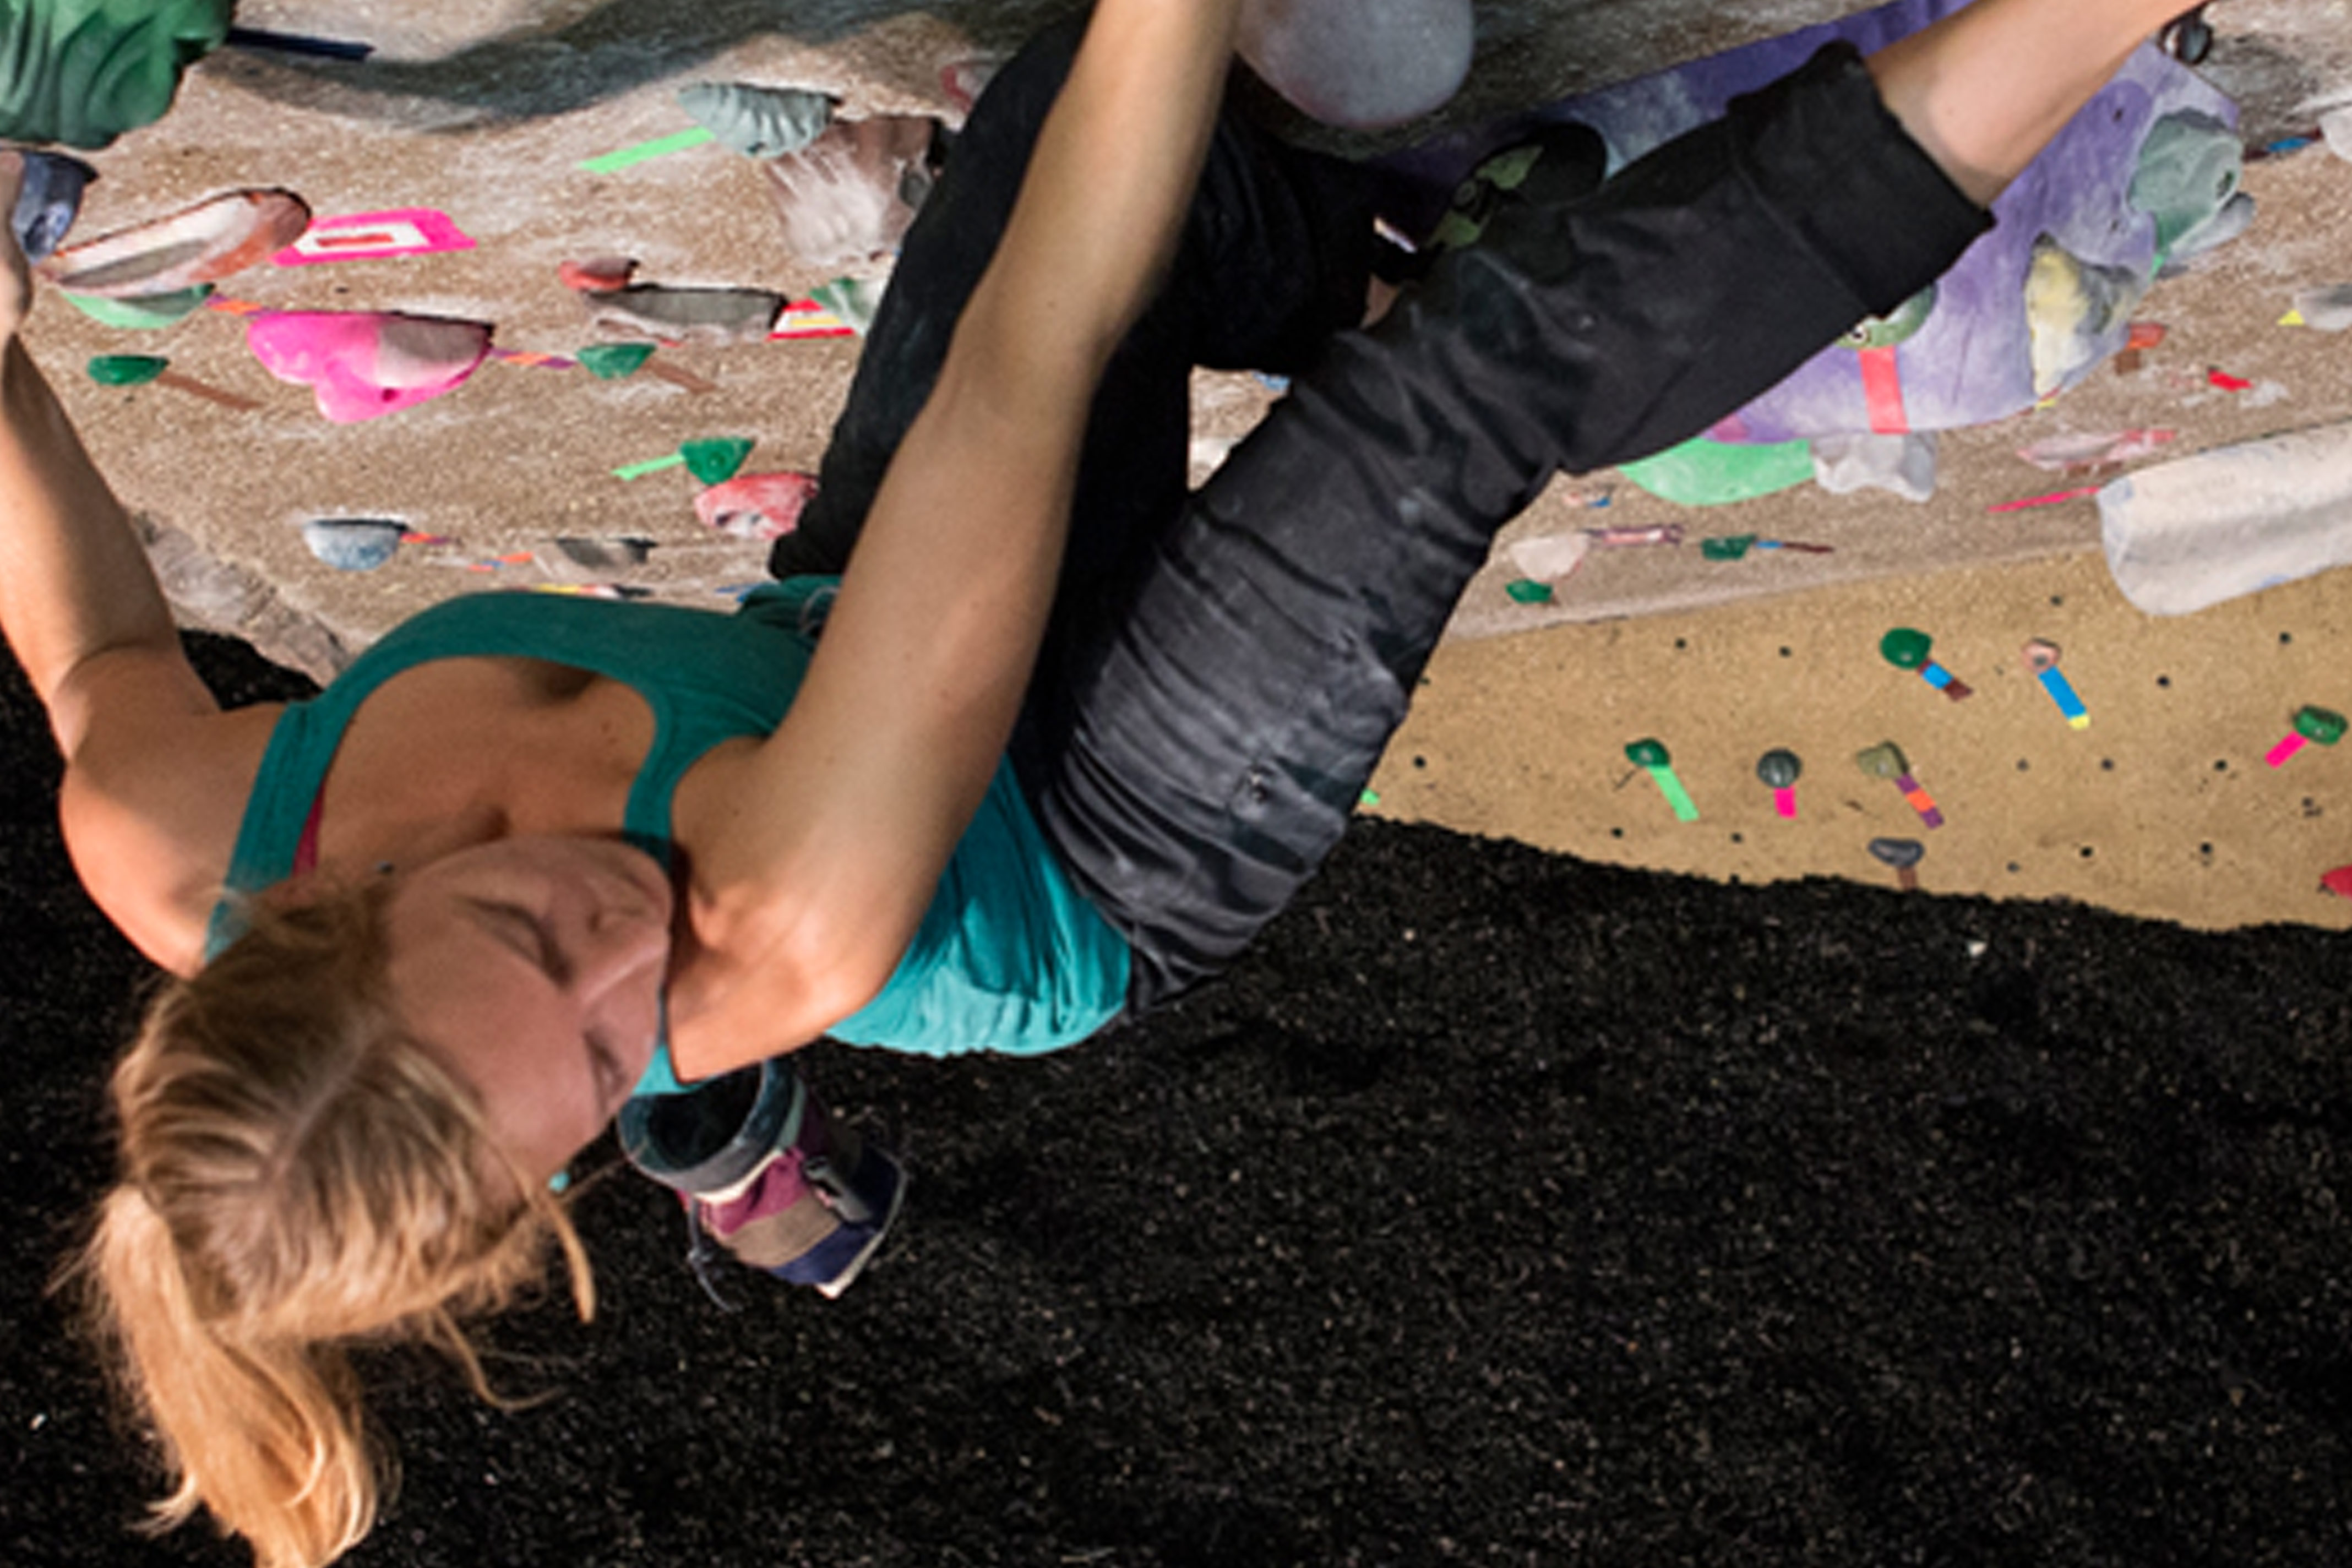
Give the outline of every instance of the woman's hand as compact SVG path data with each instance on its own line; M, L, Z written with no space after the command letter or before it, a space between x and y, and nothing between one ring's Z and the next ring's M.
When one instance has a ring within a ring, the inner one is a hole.
M14 341L31 306L30 268L16 239L12 223L0 222L0 349ZM20 153L0 150L0 219L14 212L25 177L25 162Z

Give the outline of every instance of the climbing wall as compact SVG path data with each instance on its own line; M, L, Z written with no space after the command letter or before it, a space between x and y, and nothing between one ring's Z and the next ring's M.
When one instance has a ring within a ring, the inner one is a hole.
M671 16L572 0L369 6L336 0L247 0L240 23L367 57L228 50L193 73L173 116L103 153L70 245L168 218L232 190L290 191L312 220L179 314L43 300L28 335L118 489L146 521L182 610L323 676L403 615L448 594L507 590L642 596L725 609L816 460L855 363L858 310L889 268L887 248L828 248L771 148L730 145L745 119L681 100L681 89L746 83L820 92L859 133L870 225L923 161L919 124L954 125L978 71L1061 5L1010 5L939 14L872 0L807 9L718 4ZM1468 598L1374 808L1706 875L1900 877L1870 842L1912 839L1922 889L2083 898L2199 922L2335 918L2318 879L2352 848L2329 844L2330 778L2352 749L2312 744L2274 771L2263 760L2305 708L2352 710L2330 670L2332 577L2173 621L2150 621L2116 597L2097 560L2096 488L2179 456L2352 418L2346 334L2281 323L2301 294L2352 280L2351 167L2308 140L2347 54L2343 0L2235 0L2214 78L2244 111L2256 225L2134 300L2123 341L2056 401L1943 436L1930 499L1799 489L1727 506L1679 506L1614 473L1565 479L1511 532ZM1500 0L1480 7L1480 61L1445 127L1473 132L1501 112L1842 16L1838 1ZM1195 459L1205 475L1276 394L1247 377L1202 377ZM1916 629L1974 695L1956 702L1879 651L1893 629ZM2090 721L2073 729L2021 653L2029 640L2051 643ZM1863 773L1855 755L1890 742L1944 820L1929 828L1895 781ZM1780 817L1757 764L1776 748L1801 759L1792 817ZM1627 746L1654 742L1698 816L1685 823Z

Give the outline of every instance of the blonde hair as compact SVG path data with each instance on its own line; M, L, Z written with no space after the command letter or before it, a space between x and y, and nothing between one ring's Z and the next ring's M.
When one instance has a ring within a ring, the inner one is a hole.
M255 909L249 932L194 977L161 991L111 1082L121 1136L121 1174L76 1270L121 1386L156 1434L178 1486L153 1511L156 1531L183 1523L201 1506L252 1545L261 1568L318 1568L367 1534L393 1467L368 1432L346 1347L357 1341L419 1339L452 1354L479 1394L495 1401L460 1316L499 1307L543 1274L546 1240L560 1242L582 1318L593 1311L593 1281L562 1204L499 1153L478 1097L401 1026L384 984L383 886L378 883L327 892L290 907Z

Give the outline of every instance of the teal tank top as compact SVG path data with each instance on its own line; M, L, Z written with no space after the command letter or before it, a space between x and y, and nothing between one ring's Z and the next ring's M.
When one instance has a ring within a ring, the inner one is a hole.
M803 676L833 580L803 578L757 588L732 616L673 605L593 601L525 593L490 593L452 599L414 616L372 646L315 700L290 705L274 729L240 827L224 900L212 914L207 957L237 935L236 900L291 875L305 826L347 724L363 699L397 673L438 658L516 656L577 668L625 682L651 706L655 737L626 802L624 833L670 860L672 796L681 776L712 745L740 735L767 735L781 722ZM1129 946L1066 878L1006 765L1001 763L974 822L958 845L910 946L880 994L829 1033L846 1042L940 1057L981 1050L1031 1055L1067 1046L1094 1034L1123 1008L1130 959ZM664 1047L640 1091L677 1088Z

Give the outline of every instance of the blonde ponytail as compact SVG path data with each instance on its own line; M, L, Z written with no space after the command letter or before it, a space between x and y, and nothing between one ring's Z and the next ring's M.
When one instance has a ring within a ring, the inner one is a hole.
M157 1436L178 1485L154 1510L158 1531L184 1522L201 1507L251 1544L261 1568L318 1568L356 1544L371 1529L391 1466L368 1432L345 1346L358 1340L423 1339L455 1356L478 1393L490 1394L460 1316L499 1307L543 1272L544 1240L560 1242L583 1319L593 1308L584 1255L559 1202L520 1179L494 1146L476 1096L402 1028L385 1001L381 889L364 886L279 910L257 910L249 933L192 980L165 986L112 1079L121 1130L122 1181L107 1198L78 1268L89 1320L109 1349L119 1384Z

